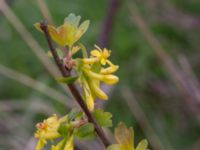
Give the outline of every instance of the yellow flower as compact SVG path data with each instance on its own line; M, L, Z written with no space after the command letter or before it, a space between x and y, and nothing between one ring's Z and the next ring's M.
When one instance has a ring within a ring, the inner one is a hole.
M77 59L76 64L77 71L80 73L80 79L83 90L83 95L86 103L90 111L93 111L94 107L94 103L96 98L97 97L103 100L107 100L108 98L107 94L100 88L100 83L103 82L106 84L111 85L116 84L119 80L119 78L112 74L118 70L119 66L112 64L112 62L108 59L110 55L111 52L106 49L101 50L98 46L95 45L96 49L92 51L91 50L91 54L90 58ZM105 65L107 66L102 66Z
M119 66L112 64L108 59L107 62L109 66L110 67L104 68L103 67L100 71L101 74L111 74L117 71L119 67Z
M92 92L87 81L83 75L81 78L81 79L83 90L84 99L90 111L93 111L94 107L94 103L95 99L94 93L93 95Z
M86 75L90 77L104 82L109 85L111 85L116 84L119 80L120 79L116 76L111 74L107 74L103 75L105 74L96 73L88 69L85 69L83 70Z
M58 27L57 28L51 25L48 25L48 30L51 37L55 42L61 46L67 46L71 47L74 43L78 41L82 35L86 32L89 26L89 20L84 21L80 26L79 24L81 17L79 16L75 16L74 14L70 14L67 18L65 18L64 24ZM40 23L37 23L33 25L40 31L42 31L40 27Z
M37 132L35 133L35 137L39 139L36 150L41 150L47 142L47 140L49 140L57 138L61 136L57 131L58 127L59 129L60 124L62 121L62 119L59 119L54 113L54 115L50 117L42 122L37 124L36 126L37 128Z
M103 50L99 47L96 45L95 44L95 48L97 48L91 51L91 56L94 57L98 58L101 64L104 65L106 64L107 60L108 57L109 59L111 52L111 51L106 49L105 47Z

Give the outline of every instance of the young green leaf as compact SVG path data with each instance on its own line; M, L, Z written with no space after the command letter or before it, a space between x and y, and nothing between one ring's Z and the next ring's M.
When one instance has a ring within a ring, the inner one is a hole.
M77 109L73 109L69 112L68 117L71 122L72 120L79 119L83 117L83 112Z
M62 77L57 79L58 82L70 84L74 83L78 78L77 76L73 77Z
M95 118L96 119L98 124L101 126L107 127L111 127L112 125L112 121L111 117L112 119L112 114L108 112L104 112L103 110L99 109L98 109L94 111L93 114Z
M73 126L69 124L63 123L61 123L57 131L58 131L58 133L64 137L68 137L72 134L73 130Z
M92 123L88 123L84 125L77 129L76 134L77 137L80 138L86 138L86 139L90 138L94 138L95 137L94 128L93 124Z

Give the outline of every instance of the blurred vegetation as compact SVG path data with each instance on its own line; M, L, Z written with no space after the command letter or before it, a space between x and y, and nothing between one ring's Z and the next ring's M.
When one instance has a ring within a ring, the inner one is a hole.
M125 87L134 93L137 101L148 119L150 125L153 129L166 150L197 150L200 146L200 128L199 123L195 115L191 115L189 107L184 101L182 96L171 79L167 70L160 61L132 20L128 7L130 1L122 1L115 19L109 46L113 54L111 60L120 66L118 74L121 80L111 93L111 99L105 104L106 110L113 113L113 118L114 126L120 121L124 121L130 126L134 127L137 141L146 136L144 130L133 115L124 98L122 89ZM178 57L183 54L186 56L192 67L195 75L199 78L200 72L200 53L199 49L200 37L200 4L199 0L172 0L168 1L162 0L139 0L138 5L140 11L151 30L158 39L170 57L178 63ZM67 110L64 105L46 96L4 76L0 75L0 100L1 104L0 117L0 149L5 150L23 148L29 138L31 138L34 132L36 122L41 121L41 118L55 112L63 115ZM28 75L63 93L64 91L53 79L46 70L9 22L1 13L0 15L0 63L11 68ZM91 49L94 43L98 43L102 25L106 15L108 7L108 1L64 0L47 0L47 4L54 20L57 25L61 24L64 18L70 13L80 14L82 18L91 20L91 25L87 33L81 40ZM34 29L33 24L43 19L42 15L35 0L12 0L9 4L14 12L26 26L28 30L46 51L48 48L43 36ZM9 104L10 109L3 109L5 104ZM43 107L40 111L31 107Z

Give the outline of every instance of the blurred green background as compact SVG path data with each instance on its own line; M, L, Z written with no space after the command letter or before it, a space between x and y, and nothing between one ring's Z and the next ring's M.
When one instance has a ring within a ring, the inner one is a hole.
M115 127L120 120L124 122L129 126L133 126L135 131L136 142L146 137L150 144L151 149L164 150L200 150L200 128L199 124L200 108L199 86L200 64L200 53L199 49L200 39L200 0L147 0L129 1L121 0L112 22L108 47L112 52L111 60L121 67L117 73L121 81L114 88L105 87L105 89L110 96L110 100L104 104L106 111L113 112L113 122ZM35 129L35 124L51 114L56 113L63 115L70 110L64 104L53 98L24 85L19 82L8 77L17 75L4 69L5 66L27 75L34 79L43 83L61 93L67 95L63 89L56 82L13 26L0 10L0 121L0 150L11 150L34 149L34 140L33 136ZM70 13L74 13L82 16L83 20L88 19L91 21L90 28L81 40L91 50L94 44L98 44L102 31L102 27L108 14L108 10L112 7L109 0L96 1L88 0L45 0L56 26L62 24L64 18ZM8 5L14 13L21 21L43 49L48 50L47 44L42 34L35 30L33 24L44 19L36 0L9 0ZM149 32L145 30L140 23L140 19L145 20L145 25L149 29L151 34L150 39L156 38L162 47L157 47L159 52L155 52L156 46L147 40ZM28 83L37 88L48 91L45 87L39 84ZM170 68L171 60L176 72L171 73ZM158 53L162 51L166 52L161 57ZM138 5L132 8L133 2ZM1 10L5 10L2 5L0 4ZM26 80L23 76L21 80Z

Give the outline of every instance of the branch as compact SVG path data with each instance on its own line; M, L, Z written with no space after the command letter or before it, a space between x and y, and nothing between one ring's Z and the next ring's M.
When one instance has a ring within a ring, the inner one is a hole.
M95 119L89 110L83 99L78 90L74 84L69 84L67 85L70 90L76 101L82 109L87 117L89 122L93 123L95 130L97 134L101 140L105 147L109 146L110 144L109 140L106 137L102 129L97 123ZM44 32L46 39L48 43L49 49L50 49L54 59L59 69L62 74L63 77L70 77L70 72L63 64L63 63L59 57L52 43L52 41L50 35L48 31L47 24L44 22L42 22L40 27Z

